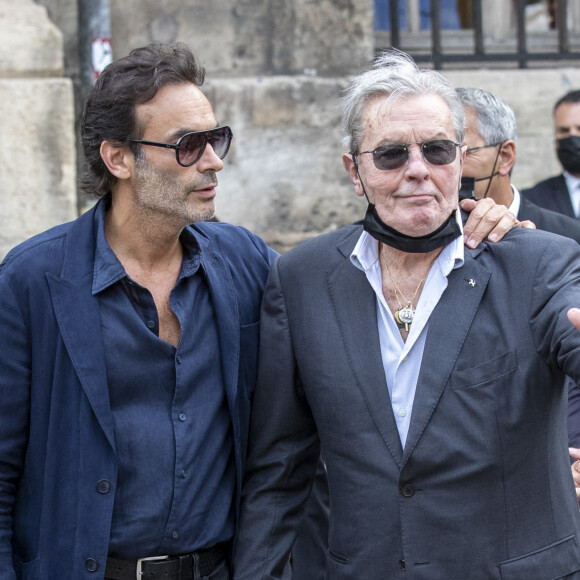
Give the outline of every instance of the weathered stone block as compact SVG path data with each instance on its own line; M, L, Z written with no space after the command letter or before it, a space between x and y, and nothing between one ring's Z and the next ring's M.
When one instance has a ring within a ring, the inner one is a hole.
M218 176L217 212L220 219L244 225L268 238L277 239L288 234L309 234L331 230L364 216L365 204L355 195L343 166L338 101L345 80L279 76L262 79L220 79L207 82L206 93L212 102L219 122L230 123L234 131L234 139L223 170Z
M46 9L30 0L0 0L0 59L0 76L16 76L29 75L58 76L62 75L63 69L63 55L62 34L47 16Z
M325 76L346 74L350 72L356 72L367 66L372 59L374 47L373 26L374 11L372 2L359 2L355 0L296 0L289 2L282 0L272 0L273 28L271 36L272 50L272 68L275 73L291 73L302 72L308 74Z
M0 217L0 259L12 247L27 238L48 228L76 217L75 149L72 86L69 79L0 79L0 125L2 129L2 143L0 147L0 205L2 209Z

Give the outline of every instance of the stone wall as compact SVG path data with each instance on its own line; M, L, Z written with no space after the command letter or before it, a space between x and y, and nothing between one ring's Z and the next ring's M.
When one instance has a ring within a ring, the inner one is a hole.
M0 0L0 121L2 137L0 144L0 258L15 244L47 228L72 219L77 215L75 168L74 118L71 80L63 78L63 47L61 31L48 19L45 9L29 0Z
M341 161L342 154L338 100L349 76L368 68L374 51L373 0L162 0L110 0L114 57L124 56L133 48L153 41L189 43L208 70L205 89L213 105L219 122L230 124L235 134L232 148L219 179L217 206L219 218L250 227L281 250L306 237L335 228L363 217L365 202L354 195ZM580 68L550 68L546 69L445 71L455 86L478 86L499 94L514 108L519 126L518 159L513 176L514 183L521 188L560 171L553 150L551 109L554 101L568 89L580 87ZM36 0L47 8L50 17L64 33L65 73L73 78L78 66L78 41L75 36L76 0Z
M211 73L218 76L311 73L325 76L349 74L365 66L373 52L373 0L213 0L209 2L201 0L110 0L113 50L116 57L125 55L134 47L153 41L169 42L184 41L194 49ZM49 3L57 0L42 0Z
M580 68L568 67L554 67L542 69L450 71L444 73L456 87L479 87L498 95L513 109L516 117L518 138L517 145L517 158L512 177L512 183L521 189L528 187L542 179L562 171L555 154L552 109L557 99L570 90L580 88Z

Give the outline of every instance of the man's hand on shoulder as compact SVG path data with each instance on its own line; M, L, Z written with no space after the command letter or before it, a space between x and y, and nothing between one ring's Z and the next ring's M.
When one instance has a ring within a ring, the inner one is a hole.
M535 225L529 220L519 222L506 206L497 204L490 198L484 198L477 201L470 199L465 199L460 202L460 206L464 211L469 212L469 216L464 226L464 237L466 245L470 248L476 248L483 239L487 238L492 242L500 241L508 231L515 227L522 227L535 229Z

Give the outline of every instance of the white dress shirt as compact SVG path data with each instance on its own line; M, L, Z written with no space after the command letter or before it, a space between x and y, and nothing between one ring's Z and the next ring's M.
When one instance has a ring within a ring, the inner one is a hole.
M378 248L378 242L365 231L363 231L350 257L353 264L365 273L368 280L376 295L378 328L383 365L393 412L403 448L404 448L412 414L413 403L423 354L429 318L447 286L447 277L452 269L462 267L464 260L463 236L459 237L444 248L432 266L424 284L406 342L403 341L395 320L382 292L382 276ZM462 232L460 216L458 210L457 217Z
M508 209L512 213L517 217L519 212L521 201L521 196L519 192L516 187L512 183L511 187L513 192L513 199L511 204Z
M563 173L569 193L574 213L576 217L580 217L580 178L577 177L564 170Z

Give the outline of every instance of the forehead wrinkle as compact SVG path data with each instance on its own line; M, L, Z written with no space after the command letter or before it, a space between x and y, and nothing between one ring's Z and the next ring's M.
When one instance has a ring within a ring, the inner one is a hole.
M370 102L365 121L366 125L365 137L372 140L373 147L378 143L410 143L421 142L441 138L455 140L455 133L451 114L447 107L443 108L439 107L439 103L445 104L443 100L437 101L424 101L425 95L415 97L419 100L423 99L418 109L403 99L392 100L387 98ZM404 110L392 111L400 105Z

